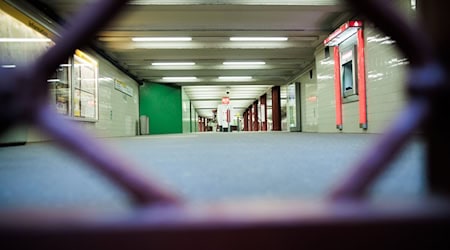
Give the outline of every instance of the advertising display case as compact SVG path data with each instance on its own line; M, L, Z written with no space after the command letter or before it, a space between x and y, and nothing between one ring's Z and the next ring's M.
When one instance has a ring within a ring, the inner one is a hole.
M98 121L98 62L82 51L78 50L59 66L47 80L47 87L49 92L48 101L57 113L69 119L73 119L94 122ZM26 11L9 2L0 1L0 38L0 67L5 70L12 70L26 65L31 61L36 59L55 45L54 38L58 36L54 29L38 18L31 17ZM27 141L28 133L28 129L24 126L0 138L0 145L4 142L11 143Z
M97 85L98 77L98 65L97 61L88 56L87 54L79 50L77 50L73 58L74 63L73 66L73 90L74 94L73 103L73 116L79 118L83 118L89 120L98 120L97 103L97 97L98 89Z

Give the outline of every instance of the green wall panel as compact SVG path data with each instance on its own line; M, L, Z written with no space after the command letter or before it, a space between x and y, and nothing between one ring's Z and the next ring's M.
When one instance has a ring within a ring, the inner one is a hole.
M181 133L183 132L182 121L182 102L181 87L164 85L155 83L147 83L140 87L140 115L145 115L149 116L149 126L150 134L162 134Z

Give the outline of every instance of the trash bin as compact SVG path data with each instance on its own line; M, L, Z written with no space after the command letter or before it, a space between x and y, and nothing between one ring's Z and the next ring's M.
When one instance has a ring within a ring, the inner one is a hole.
M140 118L140 134L143 135L148 135L149 133L149 117L145 115L141 115Z

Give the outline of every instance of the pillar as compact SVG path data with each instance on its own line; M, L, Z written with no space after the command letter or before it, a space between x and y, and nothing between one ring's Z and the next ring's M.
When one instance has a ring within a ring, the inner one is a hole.
M272 113L273 131L281 131L281 103L280 86L274 86L272 89Z
M254 118L253 125L253 131L259 131L258 110L258 101L256 101L254 102L252 107L253 107Z
M243 113L244 123L244 129L243 129L244 131L248 131L248 111L246 111Z
M205 123L205 119L207 118L202 117L202 121L201 119L202 125L202 132L205 132L206 130Z
M252 127L253 121L253 112L252 107L251 105L248 109L248 128L249 130L247 131L253 131L253 125Z

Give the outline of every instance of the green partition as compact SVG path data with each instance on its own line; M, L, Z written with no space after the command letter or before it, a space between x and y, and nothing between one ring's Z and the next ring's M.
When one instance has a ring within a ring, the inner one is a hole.
M182 100L181 87L155 83L146 83L140 87L140 101L139 105L140 109L140 115L147 115L149 118L149 128L150 134L162 134L181 133L183 132L182 121Z

